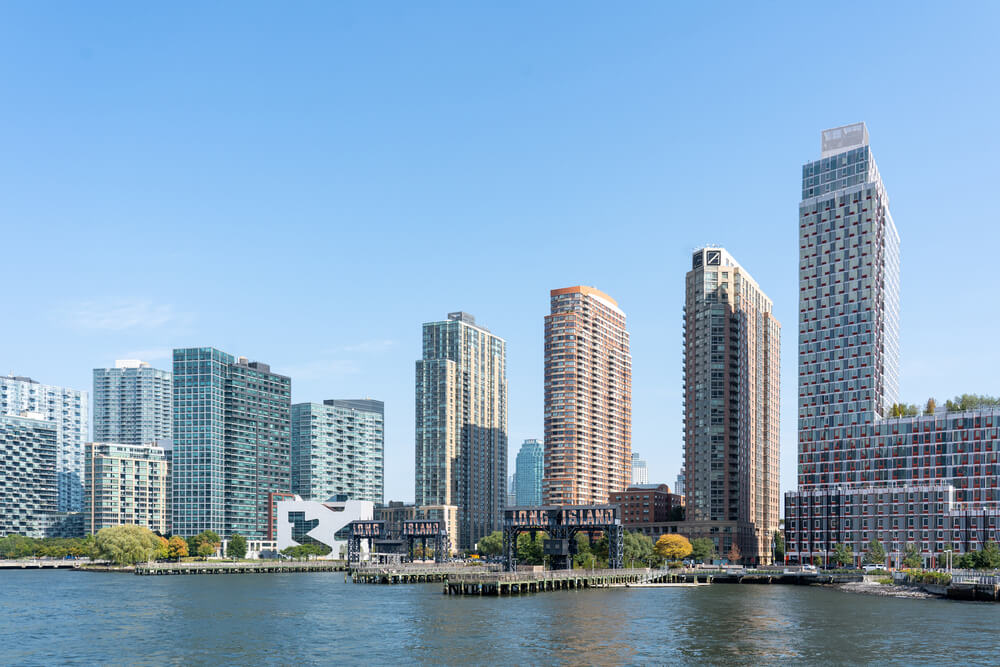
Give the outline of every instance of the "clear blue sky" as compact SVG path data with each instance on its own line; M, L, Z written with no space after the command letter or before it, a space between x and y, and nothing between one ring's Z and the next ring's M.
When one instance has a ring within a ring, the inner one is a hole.
M818 157L821 128L866 120L902 240L902 394L912 402L969 391L1000 393L1000 362L995 352L997 209L999 5L950 3L767 3L470 3L69 3L0 3L0 270L3 276L0 369L89 390L92 368L134 355L168 369L171 347L208 345L263 361L292 376L294 402L369 395L386 401L387 498L413 497L413 387L421 324L463 308L508 341L511 460L523 438L542 436L542 328L550 288L589 283L613 295L628 315L633 357L633 447L649 460L651 480L673 482L681 461L681 326L684 274L695 245L723 243L771 296L783 326L782 489L795 488L797 217L801 163Z

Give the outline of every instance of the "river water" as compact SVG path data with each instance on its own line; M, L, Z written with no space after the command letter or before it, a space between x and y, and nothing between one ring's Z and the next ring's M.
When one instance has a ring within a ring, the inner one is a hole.
M774 585L716 585L693 588L606 589L550 592L507 598L443 596L441 584L389 586L345 583L344 573L137 577L133 575L66 571L0 571L0 664L398 664L606 665L684 663L694 664L831 663L982 664L1000 661L1000 604L884 598L817 587Z

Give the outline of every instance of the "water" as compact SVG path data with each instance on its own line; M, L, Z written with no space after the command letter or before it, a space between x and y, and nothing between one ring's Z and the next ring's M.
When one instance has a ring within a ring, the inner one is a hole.
M1000 604L881 598L815 587L720 584L695 588L615 589L549 592L513 598L448 597L440 584L390 586L345 584L343 573L150 577L65 571L0 571L0 663L7 664L424 664L599 665L683 663L872 663L979 664L996 661L1000 642Z

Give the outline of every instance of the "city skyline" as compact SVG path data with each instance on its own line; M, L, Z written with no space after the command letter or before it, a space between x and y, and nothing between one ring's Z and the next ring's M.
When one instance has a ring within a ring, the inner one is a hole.
M419 324L430 314L464 307L509 342L510 443L542 434L543 318L550 288L571 284L599 285L628 312L634 369L633 446L649 461L650 481L673 481L682 461L678 308L684 296L672 285L695 247L718 241L750 267L783 323L797 320L796 236L789 230L800 195L799 165L817 155L817 130L864 120L879 143L879 159L903 234L900 383L906 403L970 392L994 394L1000 361L973 353L992 327L991 318L959 326L936 317L937 303L974 313L995 279L982 262L966 262L970 245L992 245L1000 236L979 206L993 188L985 160L999 148L988 115L999 95L969 63L996 62L996 45L984 31L998 19L996 7L930 18L930 8L866 7L864 16L879 28L879 44L865 59L882 86L878 94L832 99L821 86L807 86L816 64L798 55L814 50L819 8L737 8L713 18L711 35L696 30L664 40L677 15L665 6L639 22L612 11L577 19L563 31L564 12L543 7L530 25L487 9L464 10L440 24L411 8L386 25L361 9L343 41L325 38L343 14L328 8L307 22L293 14L266 19L282 49L255 49L254 10L236 27L215 7L176 41L176 22L156 13L98 18L72 6L59 26L41 8L5 6L4 24L22 26L0 45L7 62L32 61L32 69L5 72L7 88L19 103L0 110L10 159L0 169L10 191L4 217L7 247L26 250L44 241L46 253L14 252L8 260L12 275L31 276L30 288L6 292L6 309L21 326L0 331L0 368L51 385L90 390L92 369L114 359L135 358L169 369L171 349L197 345L251 351L294 380L292 401L317 403L330 396L375 396L386 404L386 498L412 500L412 360L420 355ZM795 489L796 340L783 335L782 491ZM235 269L234 258L263 248L271 251L274 271L265 276ZM480 36L455 28L481 11L495 30ZM218 299L220 293L251 295L266 321L239 300ZM375 53L352 74L331 66ZM708 15L686 8L680 16L703 28ZM417 47L428 51L421 65L399 55ZM319 309L314 284L336 292ZM726 173L725 196L704 175ZM509 34L521 35L520 49L510 53ZM222 62L219 48L241 56ZM449 261L452 271L425 271ZM955 274L969 287L956 291Z

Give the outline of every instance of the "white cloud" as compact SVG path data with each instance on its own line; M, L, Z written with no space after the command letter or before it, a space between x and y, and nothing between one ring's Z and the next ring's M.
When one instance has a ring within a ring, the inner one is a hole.
M126 331L132 329L144 329L161 328L168 325L180 324L190 319L189 315L177 312L171 304L156 304L148 300L114 300L112 301L86 301L67 307L61 314L61 318L76 329L94 331Z

